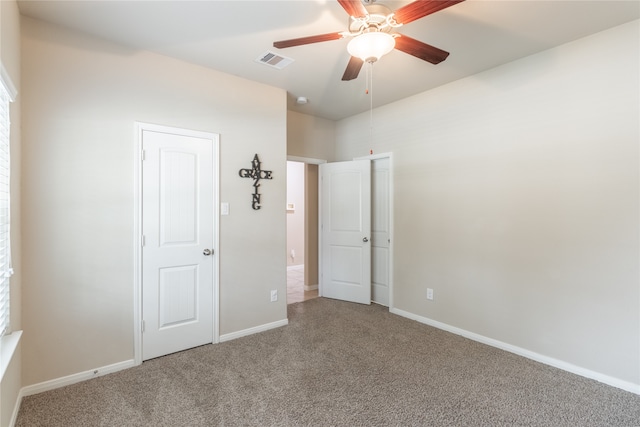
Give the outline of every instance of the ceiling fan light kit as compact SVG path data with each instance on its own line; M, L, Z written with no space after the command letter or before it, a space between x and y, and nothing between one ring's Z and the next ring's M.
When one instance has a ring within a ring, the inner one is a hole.
M366 32L352 39L348 44L347 49L350 55L359 58L365 62L375 62L383 56L393 50L395 46L395 40L393 36L388 33L380 32Z
M351 56L344 74L341 80L346 81L357 78L362 67L365 62L373 63L392 50L396 49L433 64L437 64L446 59L449 53L443 50L403 35L392 31L406 24L454 5L465 0L417 0L399 8L395 12L383 5L372 3L376 0L365 0L366 5L360 0L337 0L350 17L348 31L338 32L273 42L274 48L284 48L353 37L346 48Z

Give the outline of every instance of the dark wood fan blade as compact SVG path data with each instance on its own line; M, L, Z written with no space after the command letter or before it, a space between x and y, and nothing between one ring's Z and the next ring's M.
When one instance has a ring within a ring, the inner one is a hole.
M343 35L340 33L330 33L326 34L305 37L274 42L273 46L277 48L285 48L314 43L327 41L336 40L343 38Z
M397 23L405 24L421 18L464 1L465 0L419 0L402 7L395 11L395 19Z
M340 4L350 16L359 18L364 17L369 14L361 1L361 0L337 0Z
M364 63L362 59L352 56L347 66L342 78L343 81L348 81L357 78L360 71Z
M437 64L445 60L449 56L449 52L440 49L404 35L401 35L395 39L395 48L418 58L429 62L433 64Z

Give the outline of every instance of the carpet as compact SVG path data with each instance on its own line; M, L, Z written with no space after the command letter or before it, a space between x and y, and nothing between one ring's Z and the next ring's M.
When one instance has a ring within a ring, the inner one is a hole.
M136 367L69 386L23 398L16 427L131 426L556 426L640 426L640 396L591 380L389 313L387 308L376 305L367 306L321 298L288 306L289 325L220 344L208 345L151 360Z

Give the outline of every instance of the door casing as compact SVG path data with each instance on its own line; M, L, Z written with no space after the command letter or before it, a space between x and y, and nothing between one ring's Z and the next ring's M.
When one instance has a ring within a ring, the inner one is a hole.
M143 159L142 146L143 131L174 133L213 140L214 185L213 192L213 231L214 235L213 248L214 254L213 261L214 265L213 284L213 343L218 343L220 335L219 330L219 134L139 122L135 122L134 151L134 232L133 240L134 244L133 252L134 256L134 293L133 297L134 307L134 363L139 366L142 362L142 329L143 325L142 310L142 193L142 163Z
M393 177L394 175L393 166L393 153L390 152L386 153L374 154L355 158L352 160L368 159L372 161L374 160L388 158L389 160L389 175L388 179L389 193L388 195L389 199L388 203L389 205L389 243L388 272L389 276L388 281L388 290L389 294L388 299L388 307L390 311L394 308L393 297L393 276L394 278L393 270L394 262L393 258L394 250L394 191Z
M389 202L390 163L389 158L371 159L371 207L371 244L372 268L371 272L372 290L372 302L385 306L389 306L389 281L390 277L389 270L390 265L389 258L391 254L390 249L390 220L389 216L391 209Z

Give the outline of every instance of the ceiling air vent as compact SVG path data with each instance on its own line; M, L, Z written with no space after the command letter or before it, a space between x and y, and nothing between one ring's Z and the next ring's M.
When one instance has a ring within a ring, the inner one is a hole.
M267 51L255 60L258 62L278 69L282 69L293 62L295 61L290 58L279 55L273 52Z

